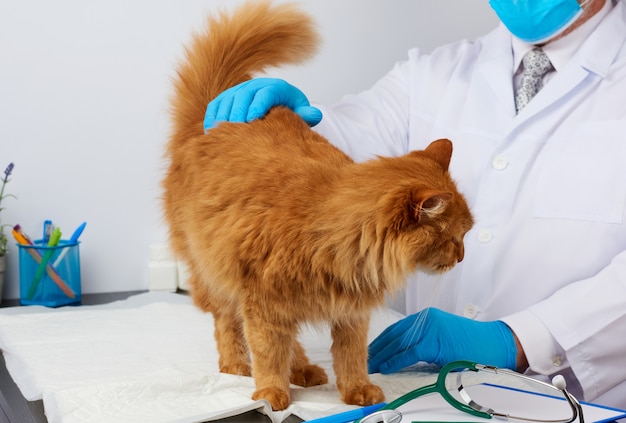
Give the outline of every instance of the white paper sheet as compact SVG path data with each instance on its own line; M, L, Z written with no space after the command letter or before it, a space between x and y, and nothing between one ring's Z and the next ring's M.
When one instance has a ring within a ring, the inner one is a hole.
M201 312L191 304L189 298L177 294L149 293L105 306L52 309L33 307L0 310L0 344L10 373L27 400L43 399L46 415L51 423L106 422L154 422L193 421L194 416L212 416L216 418L250 409L260 408L270 415L273 421L280 422L292 413L306 419L355 408L342 403L335 386L330 351L330 337L327 329L304 328L301 339L312 361L327 369L331 383L320 387L304 388L294 386L292 390L292 405L284 412L271 412L263 402L254 402L250 398L254 390L254 379L218 373L218 359L213 334L212 316ZM394 398L411 389L434 380L434 375L427 374L422 378L413 375L373 376L389 398ZM399 313L387 309L377 311L372 319L371 339L390 324L402 317Z
M292 386L292 403L287 410L273 413L266 402L250 400L255 388L253 378L218 373L218 357L213 336L213 318L193 306L188 297L169 293L147 293L103 306L89 306L52 309L41 307L23 307L0 310L0 348L4 354L8 370L27 400L42 399L49 423L108 423L112 422L189 423L219 419L256 409L270 417L274 423L279 423L292 414L307 420L345 411L356 408L343 403L335 386L330 349L331 340L327 328L304 328L300 338L311 360L325 369L329 376L329 384L307 388ZM421 386L433 383L437 377L430 367L421 372L407 372L390 375L371 375L372 381L381 387L389 401ZM439 396L430 396L426 402L413 402L406 406L410 408L426 404L439 410L433 415L422 409L415 410L419 419L454 420L473 421L471 417L451 408ZM384 309L374 312L369 339L403 316L393 310Z

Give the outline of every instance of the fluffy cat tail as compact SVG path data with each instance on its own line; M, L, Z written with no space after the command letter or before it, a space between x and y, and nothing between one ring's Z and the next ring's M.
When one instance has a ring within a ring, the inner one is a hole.
M319 41L312 19L292 4L272 5L270 0L252 0L240 6L230 16L223 11L208 19L207 26L203 32L194 34L185 51L185 56L178 69L177 77L174 81L174 96L171 100L175 138L183 140L203 133L203 122L206 108L209 102L223 91L252 77L254 73L263 71L267 67L299 63L313 55L317 48Z

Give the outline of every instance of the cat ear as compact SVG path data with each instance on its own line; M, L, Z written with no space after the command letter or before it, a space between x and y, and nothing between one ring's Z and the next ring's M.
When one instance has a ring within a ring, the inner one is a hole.
M453 147L452 142L448 139L438 139L440 140L433 141L424 151L427 155L437 161L441 165L444 170L448 170L449 165L451 158Z
M413 213L413 217L417 223L425 216L432 218L444 212L453 196L453 193L447 191L431 190L424 190L419 193L411 206Z
M392 203L386 211L386 215L392 216L391 227L396 231L400 232L405 228L417 224L425 218L434 218L445 211L454 195L452 192L440 190L414 188L405 190L393 199Z

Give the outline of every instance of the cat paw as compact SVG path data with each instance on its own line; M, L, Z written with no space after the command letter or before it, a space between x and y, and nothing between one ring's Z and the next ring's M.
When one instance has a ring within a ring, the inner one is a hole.
M283 410L289 406L290 402L290 398L289 393L279 389L270 387L271 388L265 388L255 391L252 397L253 400L265 400L269 402L271 406L273 411L278 411Z
M328 378L325 371L320 367L316 365L307 365L303 367L298 369L292 369L290 377L290 383L301 386L306 387L321 385L328 383Z
M383 402L385 398L383 392L378 386L371 384L367 384L352 389L346 392L342 393L342 399L346 404L364 406L375 404Z
M225 373L242 376L251 376L252 372L251 371L251 365L244 363L237 363L233 364L224 365L220 366L220 372Z

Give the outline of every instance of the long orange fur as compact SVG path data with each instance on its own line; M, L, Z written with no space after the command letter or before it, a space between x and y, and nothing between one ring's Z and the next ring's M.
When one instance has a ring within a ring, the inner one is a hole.
M337 385L343 400L348 404L366 405L384 401L382 390L370 382L367 372L367 335L370 311L384 303L385 295L401 289L408 274L418 269L435 272L447 271L463 258L463 237L473 224L470 211L447 171L453 147L449 140L436 140L426 149L395 158L382 158L358 164L313 131L294 113L282 107L272 109L266 117L248 124L222 123L204 135L202 124L207 103L224 90L246 80L267 67L302 61L314 53L318 40L311 19L291 5L274 6L267 1L255 1L238 8L231 16L224 13L209 19L206 30L194 36L179 67L172 100L173 131L167 150L169 168L163 181L165 213L172 247L179 259L187 263L191 273L189 289L196 305L214 316L220 371L253 376L257 387L253 399L266 399L276 411L290 404L289 382L308 387L328 382L324 369L310 363L297 339L300 324L327 322L331 327L333 364Z

